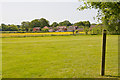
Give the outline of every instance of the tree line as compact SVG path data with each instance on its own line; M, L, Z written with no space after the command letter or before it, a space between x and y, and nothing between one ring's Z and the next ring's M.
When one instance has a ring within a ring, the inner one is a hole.
M33 31L31 30L35 27L40 27L41 29L46 26L49 27L65 26L81 26L88 27L89 28L91 24L90 23L89 21L83 21L77 22L73 24L69 21L67 20L57 23L58 22L54 22L50 25L49 21L44 18L40 18L42 19L35 19L29 22L30 21L25 21L21 22L21 25L17 25L11 24L13 25L7 24L9 25L3 24L1 24L0 29L2 29L2 31L27 31L25 32Z

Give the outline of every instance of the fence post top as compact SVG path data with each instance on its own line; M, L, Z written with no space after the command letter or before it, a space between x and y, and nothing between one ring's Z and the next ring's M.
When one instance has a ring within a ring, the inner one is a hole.
M107 31L105 29L102 31Z
M106 33L106 30L104 28L103 33Z

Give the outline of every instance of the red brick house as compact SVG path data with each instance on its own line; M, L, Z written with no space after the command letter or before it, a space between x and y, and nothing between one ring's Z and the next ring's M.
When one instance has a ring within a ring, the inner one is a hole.
M41 28L39 27L34 27L33 30L33 32L37 31L37 32L41 31Z

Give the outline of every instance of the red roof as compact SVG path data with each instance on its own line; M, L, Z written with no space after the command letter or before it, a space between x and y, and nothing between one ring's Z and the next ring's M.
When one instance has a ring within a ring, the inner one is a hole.
M48 29L47 25L46 27L45 25L44 29Z

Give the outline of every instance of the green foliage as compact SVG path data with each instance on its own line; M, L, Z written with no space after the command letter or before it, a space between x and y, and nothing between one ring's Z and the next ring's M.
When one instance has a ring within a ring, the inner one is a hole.
M49 29L45 28L43 28L42 31L47 32L48 32Z
M0 26L0 30L2 30L2 26Z
M31 26L34 27L40 27L41 25L40 20L38 19L33 20L31 22Z
M74 26L84 26L83 22L81 20L80 22L74 23Z
M24 31L24 28L27 32L32 30L31 29L31 28L38 27L44 28L42 27L48 26L49 28L49 21L43 18L39 19L32 20L31 22L26 21L28 22L23 21L21 24L22 24L22 28Z
M64 21L59 23L59 26L71 26L72 24L67 20Z
M49 21L43 18L42 18L39 20L41 25L39 26L42 28L46 26L48 26L49 28L50 24L49 26Z
M18 31L19 30L17 25L12 25L14 24L10 25L1 24L1 27L2 31Z
M57 22L53 22L51 26L52 27L57 27L58 25L58 23Z
M86 35L88 34L89 30L89 28L88 27L84 27L84 31Z
M31 27L31 23L27 21L27 22L24 21L20 24L22 24L21 27L22 25L22 29L24 29L28 32L29 31Z
M90 22L88 21L83 21L84 26L89 27L90 27Z
M106 29L102 26L104 25L99 24L97 25L95 26L97 27L91 28L93 29L89 32L92 34L102 34L103 30L104 29Z
M9 25L11 26L7 26L9 27L8 30L11 31L18 31L19 30L17 26L15 25Z
M75 25L73 26L85 26L90 27L90 22L88 21L81 21L73 24Z
M57 27L54 27L53 30L56 31L57 31Z
M8 31L9 27L7 25L3 24L1 24L2 30L3 31Z
M103 23L106 23L104 24L106 28L108 31L109 32L114 32L115 30L120 33L120 2L85 2L85 6L81 6L77 9L81 10L94 8L97 9L98 9L98 15L96 17L99 19L97 20L102 20Z

